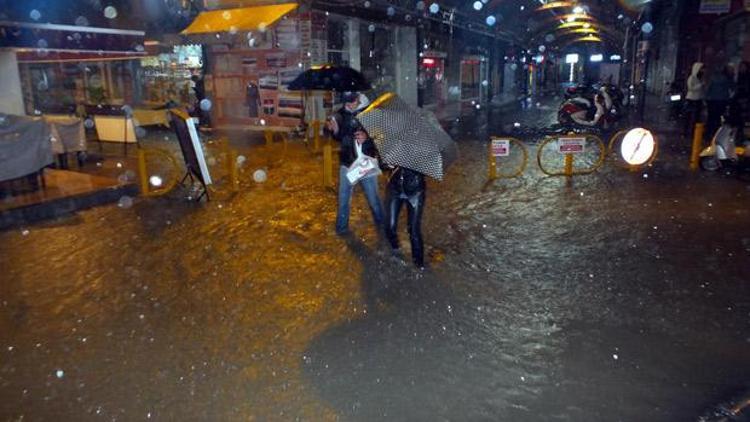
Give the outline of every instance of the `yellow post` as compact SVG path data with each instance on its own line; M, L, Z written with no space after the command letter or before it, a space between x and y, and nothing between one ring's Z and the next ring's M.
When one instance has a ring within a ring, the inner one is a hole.
M138 158L138 167L140 183L141 191L142 195L147 195L149 190L149 179L147 171L145 152L141 149L138 149L137 160Z
M264 134L266 143L266 146L271 146L273 142L273 139L274 135L273 131L268 130L264 130Z
M323 182L324 186L328 187L333 184L333 176L332 172L333 168L332 151L332 145L325 145L323 148Z
M237 154L235 151L227 152L228 157L229 175L230 187L233 192L238 190L238 173L237 158Z
M704 123L696 123L694 129L692 147L690 160L690 164L689 168L693 171L697 171L699 166L699 161L701 149L702 149L705 127Z
M492 143L490 143L489 148L488 156L489 164L489 180L495 180L497 177L497 162L495 157L492 151Z
M313 151L317 153L319 151L320 143L320 128L321 122L317 120L316 120L312 122L313 134Z
M573 175L573 155L571 154L566 154L564 160L564 172L565 176L570 177Z

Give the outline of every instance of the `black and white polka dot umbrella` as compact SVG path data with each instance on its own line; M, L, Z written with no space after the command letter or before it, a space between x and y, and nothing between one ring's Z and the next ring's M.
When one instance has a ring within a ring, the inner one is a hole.
M410 105L394 94L388 93L380 97L356 117L376 143L382 159L388 164L405 167L419 172L438 180L442 180L446 169L458 156L457 146L449 134L445 132L431 112Z

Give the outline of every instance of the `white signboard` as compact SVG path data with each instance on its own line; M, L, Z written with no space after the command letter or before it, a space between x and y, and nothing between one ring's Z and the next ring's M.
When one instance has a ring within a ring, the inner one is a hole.
M716 14L729 13L731 6L731 0L701 0L700 5L699 14Z
M510 155L510 139L492 139L492 143L491 147L492 155L495 157L506 157Z
M558 150L560 154L576 154L583 153L585 149L586 138L580 137L562 137L558 139Z

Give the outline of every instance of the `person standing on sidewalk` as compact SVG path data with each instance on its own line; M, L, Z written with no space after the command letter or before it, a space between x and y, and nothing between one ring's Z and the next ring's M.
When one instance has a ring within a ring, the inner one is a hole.
M728 65L715 70L710 79L706 93L706 99L708 112L705 137L710 140L721 125L721 117L726 111L735 86L733 79L732 70Z
M346 173L357 158L360 153L375 158L379 156L373 140L369 137L355 116L361 108L362 104L359 92L344 92L341 97L344 106L326 121L326 128L340 145L339 160L340 164L339 169L338 204L335 230L338 235L348 234L348 227L352 194L355 185L350 183ZM375 225L380 230L383 226L384 219L382 206L378 192L377 177L368 177L357 181L361 186L370 207Z
M686 125L683 132L687 136L692 133L695 124L699 121L702 110L705 97L704 69L704 64L699 61L693 64L691 73L687 80L686 109Z

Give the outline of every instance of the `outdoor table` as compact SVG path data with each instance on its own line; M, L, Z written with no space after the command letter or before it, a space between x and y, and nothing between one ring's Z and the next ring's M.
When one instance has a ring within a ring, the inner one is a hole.
M87 149L85 132L82 119L66 115L45 114L44 119L49 124L52 137L52 148L54 154L62 154L86 151Z
M12 180L37 173L54 162L51 139L50 125L41 118L12 115L0 115L0 181Z
M159 125L169 127L168 109L165 108L161 109L134 108L133 111L133 117L137 124L137 125L142 126Z
M252 131L263 131L267 146L268 145L272 145L275 136L278 135L281 139L285 146L288 141L288 137L293 128L285 126L277 126L255 125L251 125L246 128Z

